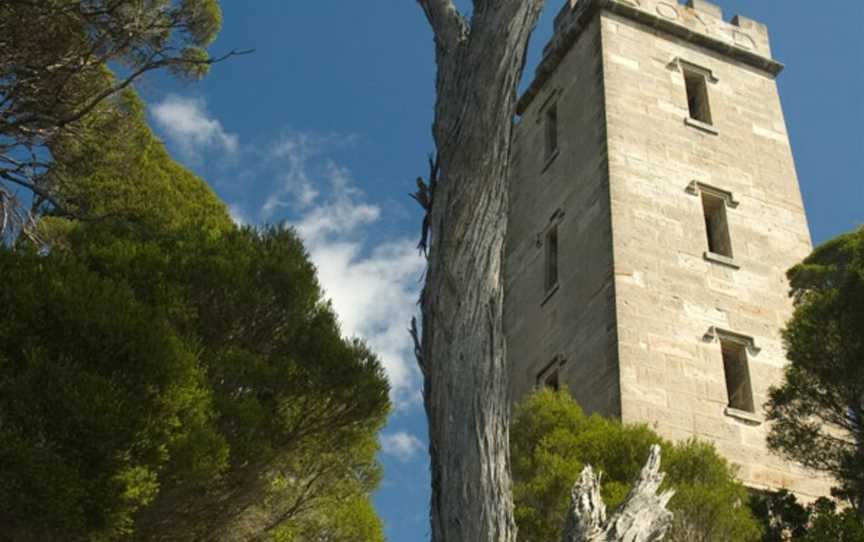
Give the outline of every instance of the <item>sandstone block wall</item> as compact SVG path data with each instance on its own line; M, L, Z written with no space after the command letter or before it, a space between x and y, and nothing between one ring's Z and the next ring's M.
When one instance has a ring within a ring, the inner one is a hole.
M554 361L562 378L588 411L620 416L616 350L608 173L599 19L587 27L541 93L522 116L515 135L516 142L512 165L511 210L505 267L505 326L508 336L508 355L513 367L513 397L519 397L534 388L541 373ZM545 234L553 224L558 227L559 271L558 287L547 293L544 282ZM544 119L549 107L557 108L559 130L557 154L547 158Z
M522 117L517 133L506 266L506 318L515 399L537 384L537 377L557 355L564 360L560 379L587 410L616 415L626 422L646 422L671 439L699 438L713 441L723 455L740 467L740 478L752 488L789 488L807 499L828 493L828 482L778 459L764 446L768 427L761 410L770 385L780 381L786 360L779 331L792 313L784 271L810 253L811 244L775 78L782 66L771 58L767 28L742 16L726 23L718 7L701 0L692 0L686 6L667 0L583 0L569 3L556 20L557 31L533 84L520 103ZM753 414L730 409L719 336L726 332L747 338L746 357L755 408ZM732 252L732 259L713 256L708 249L701 191L723 195ZM549 296L544 290L543 233L559 208L559 287ZM691 120L684 70L703 74L711 113L710 125ZM547 163L544 144L544 105L558 103L559 153Z

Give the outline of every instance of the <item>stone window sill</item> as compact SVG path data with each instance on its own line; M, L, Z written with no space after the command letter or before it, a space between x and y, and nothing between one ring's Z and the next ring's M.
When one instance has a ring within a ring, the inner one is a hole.
M541 303L541 307L545 305L549 299L551 299L558 290L560 285L556 283L555 285L550 288L549 289L545 295Z
M759 425L763 422L762 417L755 413L744 411L727 406L724 411L725 415L735 418L754 425Z
M740 265L737 264L732 258L719 254L708 251L703 253L704 259L712 262L721 264L730 267L734 269L740 269Z
M559 154L559 150L557 148L546 160L542 169L541 168L541 173L545 172L551 165L555 160Z
M692 127L711 134L715 135L719 134L718 130L712 125L689 117L685 117L684 120L685 125Z

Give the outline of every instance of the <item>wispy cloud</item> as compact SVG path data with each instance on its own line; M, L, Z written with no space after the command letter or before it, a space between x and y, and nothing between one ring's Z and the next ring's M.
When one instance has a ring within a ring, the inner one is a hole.
M169 95L164 99L151 107L151 113L157 125L180 151L189 159L195 160L199 159L203 150L217 150L232 153L236 152L239 146L239 136L227 132L219 121L211 116L207 110L206 104L203 100L175 95Z
M339 317L344 335L362 337L380 357L390 380L397 407L416 403L419 397L419 376L407 327L415 311L420 279L425 262L416 249L414 241L406 238L388 240L368 247L367 229L382 218L381 208L367 201L348 170L326 156L328 140L301 134L291 134L282 138L274 148L273 158L286 162L288 176L293 183L280 185L275 193L282 197L295 193L285 186L303 187L301 193L314 193L316 197L295 199L284 204L292 209L288 223L296 229L318 270L319 279ZM262 206L260 215L268 217L268 207L275 198L271 193Z
M260 211L261 219L268 220L281 209L302 210L313 204L320 194L316 181L320 180L313 169L323 166L330 171L323 172L323 177L338 181L339 169L333 162L322 158L322 153L327 149L351 144L356 139L352 136L344 136L333 134L326 136L321 136L298 132L294 132L280 138L269 150L267 158L283 164L282 172L278 176L279 188L269 195ZM340 188L344 191L348 187L343 183Z
M421 452L425 449L423 443L415 436L405 432L399 432L388 434L382 434L380 438L383 453L394 457L402 462L407 462L413 458L416 454Z
M349 171L327 160L323 173L329 188L326 200L315 206L306 206L301 219L294 224L300 236L309 243L325 243L330 239L351 236L361 227L371 225L379 220L381 214L380 207L362 202L363 194L354 185Z

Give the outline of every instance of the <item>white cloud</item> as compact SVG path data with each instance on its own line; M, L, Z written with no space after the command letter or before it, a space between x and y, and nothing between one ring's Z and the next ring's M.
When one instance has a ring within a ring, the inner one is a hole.
M213 149L226 151L230 153L236 152L239 146L239 140L237 135L226 132L220 121L211 117L206 108L206 103L202 100L174 95L170 95L151 107L151 112L157 124L167 136L188 158L197 159L201 151L205 149Z
M279 177L280 188L268 197L261 210L262 219L269 219L278 209L287 207L296 209L300 209L310 206L317 198L319 193L309 176L307 161L315 154L317 147L312 140L311 136L304 134L294 134L280 140L270 151L270 157L284 163L284 172Z
M360 202L363 193L354 188L348 171L328 161L324 171L324 175L330 185L327 201L317 206L307 209L301 220L293 224L301 237L309 243L326 242L329 238L340 237L354 233L357 228L375 223L380 219L380 207Z
M339 316L343 331L346 335L363 337L381 359L392 386L397 406L413 402L419 398L419 377L413 355L413 347L407 329L416 308L418 281L423 264L413 243L406 240L388 242L378 246L367 257L361 254L362 245L358 242L346 241L314 240L304 237L311 259L318 268L320 281Z
M390 434L382 434L380 438L383 453L389 455L396 457L400 462L408 462L415 454L424 450L424 444L415 436L405 432L398 432Z
M274 148L271 158L286 162L283 182L274 194L267 198L261 209L261 217L267 217L280 207L292 208L294 219L289 221L303 241L318 270L319 279L339 318L344 335L363 338L379 356L390 380L393 400L398 408L417 403L420 396L420 378L413 355L413 345L407 330L411 318L415 313L421 277L425 262L418 252L415 241L405 238L388 240L369 248L366 242L367 228L380 220L382 215L380 207L366 202L363 192L358 189L349 171L323 156L327 141L300 134L285 136ZM315 195L289 202L284 199L290 194L300 195L304 193Z
M324 172L324 177L330 178L331 183L337 183L342 193L351 192L349 185L350 177L346 170L342 170L331 161L321 159L321 154L326 147L349 145L356 140L356 136L342 136L338 135L318 136L297 132L284 136L269 150L268 157L283 164L283 172L278 177L280 188L269 196L261 209L261 217L265 220L270 219L279 209L302 210L313 204L320 195L319 188L315 184L310 167L319 166L321 161L329 171Z

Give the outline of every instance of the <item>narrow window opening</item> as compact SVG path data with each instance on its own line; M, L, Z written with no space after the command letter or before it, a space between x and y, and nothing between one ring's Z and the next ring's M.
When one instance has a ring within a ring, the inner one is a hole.
M556 391L560 390L559 370L556 368L551 370L549 374L545 377L544 382L544 386L549 389Z
M561 389L560 380L560 369L563 363L561 356L555 356L546 367L537 374L536 383L537 387L547 388L557 391Z
M708 97L707 84L705 76L700 74L685 71L684 76L688 102L689 114L692 119L711 125L712 121Z
M545 117L546 159L550 158L558 149L558 125L557 104L552 104L546 109Z
M546 251L545 274L545 291L548 292L558 285L558 229L556 224L547 232L545 242Z
M721 339L721 347L728 398L728 406L737 410L754 413L755 411L745 345Z
M732 259L733 254L727 218L725 199L703 192L701 196L702 200L709 252L727 257Z

